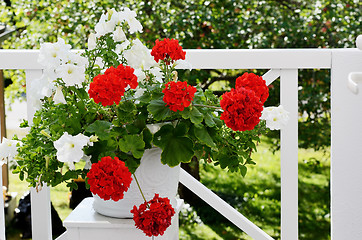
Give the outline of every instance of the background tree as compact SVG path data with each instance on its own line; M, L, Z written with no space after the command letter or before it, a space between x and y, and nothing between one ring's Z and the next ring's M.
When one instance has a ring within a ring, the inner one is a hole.
M183 1L171 0L163 1L159 0L133 1L122 2L116 1L93 1L63 0L55 2L48 0L35 1L31 0L14 1L6 0L0 6L1 11L0 21L18 30L16 34L3 43L3 48L17 48L36 49L44 42L55 42L58 37L65 38L72 47L81 49L86 47L87 37L102 13L111 8L119 8L125 5L138 12L138 17L144 26L144 31L140 36L151 49L156 39L166 37L179 39L185 49L200 48L212 49L253 48L337 48L354 47L355 39L361 30L359 24L362 19L361 13L362 3L357 0L314 0L310 1L292 0L266 0L262 1L252 0L243 1L229 0L187 0ZM320 149L330 145L330 87L329 71L316 69L314 70L301 70L299 76L299 110L301 117L299 131L300 147ZM182 79L186 79L193 84L198 83L204 88L211 88L215 90L222 90L232 87L236 78L242 72L219 70L193 70L191 74L181 75ZM19 97L25 90L25 80L13 73L6 76L14 82L7 89L7 97ZM279 84L275 82L270 89L272 98L267 103L274 106L279 100ZM264 72L256 70L248 70L262 73ZM313 130L319 129L318 134Z

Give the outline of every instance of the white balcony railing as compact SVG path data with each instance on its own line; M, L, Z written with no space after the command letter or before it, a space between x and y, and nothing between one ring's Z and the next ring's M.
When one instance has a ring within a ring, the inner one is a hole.
M332 230L331 235L333 240L353 240L362 239L362 207L360 203L362 198L362 189L360 185L362 181L362 123L362 94L357 95L352 93L348 87L348 75L352 72L362 72L362 52L357 49L270 49L266 50L187 50L187 59L192 65L194 69L266 69L270 70L263 76L269 84L280 77L281 85L281 103L290 113L290 119L288 125L281 133L281 239L286 240L298 240L298 69L331 69L332 119L331 165L331 208ZM237 226L256 240L273 239L213 193L186 173L181 172L180 182L193 191ZM0 69L24 69L26 74L27 88L31 85L33 80L40 77L42 73L41 67L37 62L38 50L0 50ZM49 189L45 188L38 194L33 188L31 193L32 209L32 223L33 239L38 240L51 239L50 204ZM0 240L5 239L4 215L0 213ZM34 112L32 106L28 105L28 118L30 122ZM352 86L358 89L357 83Z

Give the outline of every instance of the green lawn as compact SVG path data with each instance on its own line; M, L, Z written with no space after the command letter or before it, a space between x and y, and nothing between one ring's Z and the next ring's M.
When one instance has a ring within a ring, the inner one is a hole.
M280 239L280 167L279 152L272 154L266 145L261 145L254 157L258 165L250 167L244 179L238 174L229 173L205 163L200 166L202 182L256 224L276 239ZM330 165L328 155L310 150L300 150L299 155L299 235L300 239L329 239L330 221L329 180L330 176L329 169ZM180 220L180 239L188 240L207 239L227 239L231 240L238 239L251 239L218 213L205 205L200 199L200 205L184 211ZM65 185L61 185L51 190L51 198L54 206L63 220L72 212L69 208L69 194ZM27 184L18 180L17 175L10 174L10 191L15 192L20 196L27 190ZM12 229L12 235L10 239L20 239L17 232Z
M218 168L208 165L203 165L201 172L201 176L202 182L230 204L240 211L244 215L274 238L280 240L280 165L279 152L272 154L267 146L260 146L257 153L253 156L258 165L250 167L245 178L241 177L237 174L228 173ZM330 197L329 192L330 166L329 155L321 152L317 152L310 150L300 150L299 155L299 239L330 239ZM204 224L196 224L190 225L187 221L181 220L181 239L252 239L215 211L204 204L200 204L200 206L195 207L197 214Z

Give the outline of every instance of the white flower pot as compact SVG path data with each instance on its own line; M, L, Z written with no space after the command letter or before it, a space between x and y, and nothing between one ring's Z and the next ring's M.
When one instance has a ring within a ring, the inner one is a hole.
M141 161L141 163L135 173L139 183L147 201L151 200L156 192L161 197L168 197L173 207L176 208L176 197L178 186L180 169L180 165L171 168L167 165L162 165L160 158L162 150L159 148L146 149ZM144 201L135 181L133 178L129 190L124 194L124 198L116 202L112 200L103 200L98 195L94 195L94 200L93 207L96 212L106 216L118 218L132 218L133 216L130 212L136 204L137 207L144 202Z

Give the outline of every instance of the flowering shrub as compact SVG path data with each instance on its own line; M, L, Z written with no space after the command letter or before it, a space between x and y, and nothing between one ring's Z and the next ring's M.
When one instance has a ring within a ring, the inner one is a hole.
M17 166L13 173L18 173L21 180L25 179L34 187L44 182L53 187L65 181L70 188L78 187L73 180L79 177L87 178L91 191L104 199L120 200L127 189L145 151L155 146L161 148L162 152L160 161L172 167L177 166L182 162L187 163L193 158L220 166L224 169L245 175L249 164L255 164L251 158L252 152L256 150L256 143L260 141L259 137L266 129L265 124L278 128L287 123L283 111L272 111L262 115L263 105L268 96L268 89L262 77L247 73L237 79L235 88L219 97L215 96L211 91L188 85L186 81L178 81L176 66L185 66L185 52L176 39L157 40L151 52L134 34L142 31L142 26L136 18L136 13L126 8L118 12L113 9L102 15L88 41L88 49L82 54L72 51L62 38L56 43L46 43L41 46L38 62L44 66L43 76L29 86L33 93L29 98L37 109L28 135L15 145L20 147L0 159L15 157ZM169 224L174 211L170 209L168 201L157 196L150 203L133 209L136 224L149 235L162 234ZM162 126L155 132L150 132L149 125L161 122ZM0 148L6 148L7 141L3 141ZM30 127L26 120L21 127Z
M138 209L135 205L131 212L134 216L133 218L137 228L142 230L147 236L154 236L163 235L165 231L171 224L171 219L175 212L170 203L169 198L160 198L158 194L155 194L154 198L149 201L141 204Z

